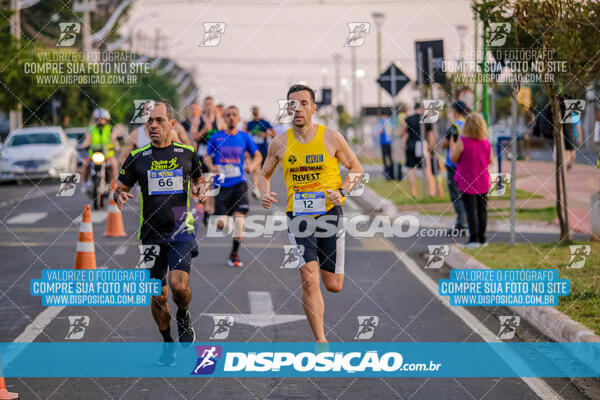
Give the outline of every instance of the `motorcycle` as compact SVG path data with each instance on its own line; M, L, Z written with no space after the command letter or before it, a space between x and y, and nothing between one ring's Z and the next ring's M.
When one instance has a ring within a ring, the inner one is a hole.
M100 147L93 147L92 152L91 161L88 165L90 172L91 185L88 190L88 196L90 196L93 201L93 206L94 210L100 209L104 207L104 205L108 198L110 190L109 184L110 180L110 170L111 166L107 165L104 146Z

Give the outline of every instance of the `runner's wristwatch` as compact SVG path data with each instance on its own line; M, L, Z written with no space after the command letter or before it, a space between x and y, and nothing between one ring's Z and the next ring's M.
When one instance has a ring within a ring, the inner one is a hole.
M348 194L343 188L339 188L339 190L341 194L343 197L347 197L348 195Z

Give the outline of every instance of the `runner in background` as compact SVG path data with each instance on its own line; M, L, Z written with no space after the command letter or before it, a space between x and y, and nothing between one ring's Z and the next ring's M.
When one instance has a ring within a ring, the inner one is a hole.
M268 121L260 117L259 109L258 106L253 106L251 110L252 114L252 119L245 124L245 131L251 134L262 156L262 164L266 158L269 144L271 139L276 135L275 131ZM253 181L252 195L258 200L260 196L260 192L258 188L258 180L259 172L258 168L252 175Z
M207 149L208 142L213 134L225 128L223 120L218 116L213 97L208 96L203 100L202 116L193 116L190 121L190 134L197 144L197 153L201 161L202 173L209 173L208 167L202 161ZM204 215L203 219L204 225L207 225L210 214L214 212L214 198L210 195L204 203Z

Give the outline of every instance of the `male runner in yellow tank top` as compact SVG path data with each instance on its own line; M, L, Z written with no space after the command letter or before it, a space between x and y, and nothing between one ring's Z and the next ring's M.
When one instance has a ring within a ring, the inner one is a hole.
M344 138L339 132L313 123L312 116L316 112L315 95L312 89L304 85L293 85L288 91L287 98L294 103L292 128L285 133L275 137L269 146L267 154L259 180L259 189L261 193L263 207L268 209L277 202L277 194L270 190L270 180L277 166L281 161L287 193L288 232L291 244L305 246L300 262L303 307L317 343L326 341L323 325L324 303L320 288L319 271L325 287L331 292L339 292L342 288L344 276L344 231L340 229L343 203L347 194L360 179L352 179L352 185L348 176L342 181L339 168L339 163L346 167L354 177L362 176L363 168ZM322 229L324 221L333 229ZM320 226L315 229L315 222L311 219L316 219Z

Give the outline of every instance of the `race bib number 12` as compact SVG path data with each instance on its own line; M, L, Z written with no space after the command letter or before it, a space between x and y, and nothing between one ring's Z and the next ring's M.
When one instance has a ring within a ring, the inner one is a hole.
M182 169L175 169L171 170L148 170L148 191L150 195L159 195L183 193L183 180Z
M304 192L302 193L294 193L293 198L293 215L320 215L325 214L326 203L325 200L325 192Z

